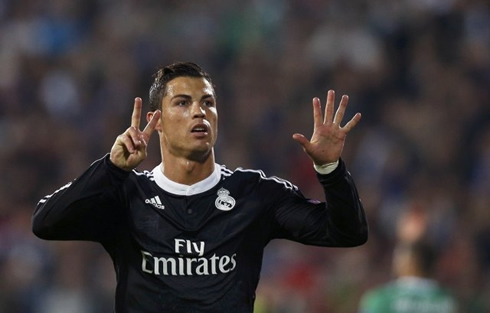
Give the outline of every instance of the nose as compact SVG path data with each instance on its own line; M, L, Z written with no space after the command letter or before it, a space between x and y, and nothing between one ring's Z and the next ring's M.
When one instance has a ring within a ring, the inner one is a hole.
M191 112L193 117L196 118L203 118L206 116L206 112L205 109L202 104L197 101L196 101L192 103Z

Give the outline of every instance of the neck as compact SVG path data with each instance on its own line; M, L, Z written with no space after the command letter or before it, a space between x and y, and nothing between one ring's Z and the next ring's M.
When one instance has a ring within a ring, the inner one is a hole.
M163 167L163 174L169 179L177 183L188 185L192 185L207 178L213 173L215 164L214 154L210 152L210 155L202 161L196 161L185 158L168 155L164 156L162 161Z
M398 269L398 273L397 273L399 277L405 277L409 276L416 277L426 277L427 275L416 266L413 264L406 264L406 265Z

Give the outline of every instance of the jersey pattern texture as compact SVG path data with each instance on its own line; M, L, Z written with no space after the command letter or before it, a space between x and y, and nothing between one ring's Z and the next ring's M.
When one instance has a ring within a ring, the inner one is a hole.
M330 174L317 176L325 191L326 202L315 201L304 197L297 187L285 180L264 175L261 171L240 169L232 171L218 164L210 177L192 186L180 185L167 179L158 165L153 171L129 172L116 168L106 156L91 165L79 178L40 200L33 215L33 231L39 238L54 240L87 240L101 243L112 258L117 278L115 309L116 313L197 312L223 312L248 313L253 312L255 292L259 279L264 248L272 239L283 238L310 245L337 247L349 247L363 244L367 239L367 222L355 185L343 162Z

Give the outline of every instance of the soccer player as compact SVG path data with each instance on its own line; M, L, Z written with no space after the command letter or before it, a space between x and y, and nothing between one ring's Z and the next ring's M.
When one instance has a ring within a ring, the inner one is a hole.
M369 291L362 297L360 304L360 313L411 313L415 312L420 313L453 313L457 312L457 304L452 295L439 285L437 281L431 278L431 274L434 267L436 256L434 248L424 242L425 241L401 241L395 250L394 254L393 263L394 271L397 279L384 285Z
M365 214L352 178L340 157L347 133L361 120L359 112L342 127L341 123L349 98L344 95L334 115L334 91L328 91L324 118L319 98L313 98L314 132L310 141L300 134L294 134L293 138L300 143L313 162L326 197L326 203L305 198L295 185L283 179L265 176L262 171L239 168L233 171L215 163L214 147L218 132L218 116L215 90L210 76L196 63L174 63L159 70L150 89L150 111L146 114L147 126L140 131L142 100L136 97L130 127L116 139L110 153L92 164L80 177L40 200L33 215L33 231L38 237L49 240L87 240L101 243L113 260L117 279L115 313L183 312L221 312L252 313L259 278L264 248L272 239L283 238L310 245L333 247L352 247L366 243L368 230ZM159 136L162 161L151 172L134 170L146 158L148 141L155 130Z

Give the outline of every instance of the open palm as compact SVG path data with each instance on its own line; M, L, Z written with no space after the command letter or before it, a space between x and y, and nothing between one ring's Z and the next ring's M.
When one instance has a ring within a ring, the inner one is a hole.
M352 130L361 118L361 113L356 113L342 128L341 124L348 102L348 96L342 96L339 106L334 116L335 96L334 90L328 90L327 99L324 117L322 119L322 110L319 98L313 98L313 112L314 126L313 135L309 141L304 135L297 133L293 135L293 139L300 143L304 150L316 165L322 165L335 162L339 159L342 153L346 137L349 131Z

